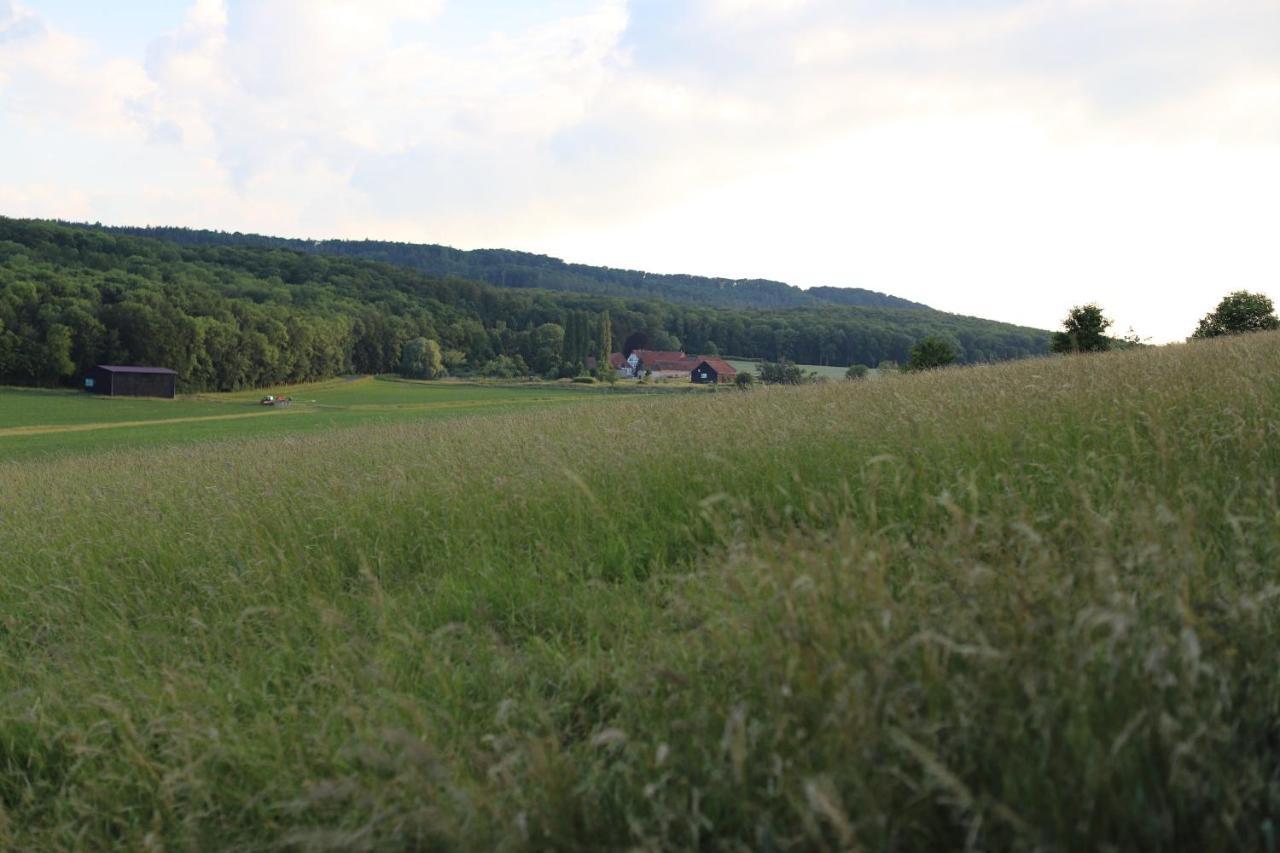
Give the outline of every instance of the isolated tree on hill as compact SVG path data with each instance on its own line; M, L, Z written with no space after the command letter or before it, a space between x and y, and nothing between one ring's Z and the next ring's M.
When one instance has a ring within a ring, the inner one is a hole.
M1280 329L1280 322L1275 313L1272 300L1263 294L1237 290L1223 298L1214 311L1202 318L1192 338L1205 338L1259 331Z
M907 370L917 372L945 367L956 361L959 355L955 347L948 341L942 338L934 337L928 337L916 344L911 350Z
M861 380L866 378L869 373L869 369L866 365L858 364L853 364L845 371L845 378L848 380Z
M1091 303L1086 305L1073 307L1064 321L1064 331L1052 333L1051 351L1058 353L1098 352L1108 350L1111 343L1105 332L1112 325L1112 321L1104 316L1102 310L1098 305Z
M442 353L438 342L421 336L408 341L404 346L401 363L401 375L411 378L432 379L442 376L445 371Z

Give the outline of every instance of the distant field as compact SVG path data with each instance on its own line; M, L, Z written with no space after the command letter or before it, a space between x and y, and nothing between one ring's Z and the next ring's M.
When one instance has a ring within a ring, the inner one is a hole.
M539 384L490 385L449 382L421 382L365 377L276 389L184 396L174 400L107 398L76 391L0 388L0 461L64 452L83 452L190 443L217 439L262 437L481 414L521 411L598 399L609 392L601 388ZM258 405L263 395L272 392L289 394L295 401L289 408L272 408Z
M843 367L800 364L799 367L808 372L814 372L819 376L834 380L844 380L848 367ZM736 359L726 359L730 365L740 372L748 372L756 374L759 361Z
M0 850L926 850L1275 850L1280 810L1280 332L1201 343L746 392L606 396L556 387L491 387L366 380L295 389L297 409L246 419L83 431L113 453L0 461ZM6 391L0 401L11 424L17 399L96 425L120 403ZM168 429L186 435L197 427L243 439L131 450L122 443ZM255 393L177 403L171 412L253 412Z

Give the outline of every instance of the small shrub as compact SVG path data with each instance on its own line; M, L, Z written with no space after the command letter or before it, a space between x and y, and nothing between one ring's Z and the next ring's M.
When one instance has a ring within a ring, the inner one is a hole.
M776 362L762 362L757 366L761 381L767 384L799 385L810 379L800 367L787 359L783 358Z
M870 369L866 365L858 364L853 364L845 371L845 378L852 381L861 380L867 378Z

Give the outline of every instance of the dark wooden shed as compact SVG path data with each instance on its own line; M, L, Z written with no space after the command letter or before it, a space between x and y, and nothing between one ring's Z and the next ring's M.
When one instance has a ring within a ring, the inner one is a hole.
M713 384L733 382L737 373L736 369L720 358L704 358L691 370L691 381L696 384Z
M168 368L135 366L98 365L87 373L84 382L85 391L110 396L125 396L174 398L176 394L176 372Z

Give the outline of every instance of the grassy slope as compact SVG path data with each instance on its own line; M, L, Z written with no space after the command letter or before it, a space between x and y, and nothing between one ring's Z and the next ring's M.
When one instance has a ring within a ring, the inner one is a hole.
M186 396L173 400L103 398L74 391L9 388L0 388L0 460L24 459L70 452L94 452L195 443L212 440L324 432L336 429L542 408L598 398L607 390L537 384L506 385L408 381L367 377L353 381L337 380L272 390L290 394L296 402L286 410L259 406L264 390Z
M0 833L14 846L266 845L349 848L447 845L569 848L595 846L926 849L942 848L1263 847L1280 804L1278 528L1280 336L1263 335L1194 346L956 370L884 381L713 395L370 429L113 457L88 469L77 460L0 464L0 763Z

